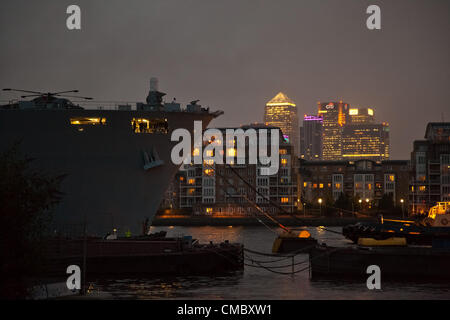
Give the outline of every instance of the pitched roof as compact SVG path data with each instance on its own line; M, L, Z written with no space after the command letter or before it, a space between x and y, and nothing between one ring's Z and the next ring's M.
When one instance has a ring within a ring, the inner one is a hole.
M289 105L292 106L296 106L294 102L282 92L279 92L277 95L268 102L267 102L266 106Z

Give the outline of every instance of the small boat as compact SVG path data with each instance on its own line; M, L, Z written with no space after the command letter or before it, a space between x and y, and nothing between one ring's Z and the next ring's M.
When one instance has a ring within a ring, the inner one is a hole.
M317 244L317 240L311 237L311 235L308 231L303 229L298 232L292 231L288 232L284 232L278 236L275 240L273 244L272 251L274 253L284 253L299 252L304 250L306 254L309 250Z
M345 237L358 244L358 238L372 238L376 240L386 240L394 237L405 238L408 244L427 245L431 245L434 238L446 239L450 239L450 202L439 202L431 208L427 217L415 220L404 220L384 219L381 215L379 222L360 222L350 225L344 227L342 232Z

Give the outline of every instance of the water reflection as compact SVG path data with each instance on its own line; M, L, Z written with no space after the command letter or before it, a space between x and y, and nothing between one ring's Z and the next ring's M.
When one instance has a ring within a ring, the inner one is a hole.
M116 299L450 299L450 284L428 283L393 282L382 281L382 290L371 291L367 289L365 282L359 281L327 280L310 281L308 270L292 275L284 275L276 274L260 268L254 268L245 266L244 272L238 272L212 277L201 276L128 279L113 280L109 279L100 279L93 282L95 290L108 292ZM167 236L176 236L191 235L203 243L211 241L215 243L225 241L244 243L245 247L257 251L270 253L276 234L270 232L264 227L184 227L174 226L172 227L152 227L152 232L167 231ZM338 234L327 231L321 228L306 228L320 242L325 242L331 246L346 246L351 243ZM295 263L307 261L308 256L302 254L295 257ZM290 272L291 266L277 270ZM340 232L342 228L329 228L334 231ZM271 260L271 257L257 258L261 260ZM278 265L287 265L286 261L280 261ZM296 269L300 269L304 264L299 264Z

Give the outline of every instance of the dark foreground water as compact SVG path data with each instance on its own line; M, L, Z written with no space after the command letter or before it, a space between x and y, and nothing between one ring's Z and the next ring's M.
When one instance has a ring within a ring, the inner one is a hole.
M315 281L310 281L308 271L298 273L294 275L283 275L272 273L266 270L246 267L244 271L225 276L209 277L184 277L137 279L103 280L92 283L94 290L107 293L109 298L118 299L450 299L450 283L396 282L382 282L382 290L368 290L365 282L331 281L327 280ZM211 241L218 242L226 240L243 243L247 249L270 253L276 235L263 227L153 227L152 232L166 230L169 236L191 235L202 243ZM315 228L308 228L313 236L321 242L325 242L331 246L344 246L350 244L342 236ZM307 260L308 255L300 255L296 257L296 262ZM305 268L307 264L296 266L296 271ZM277 270L289 272L291 267ZM260 260L274 258L254 257ZM342 228L329 228L339 232ZM279 264L285 264L288 260Z

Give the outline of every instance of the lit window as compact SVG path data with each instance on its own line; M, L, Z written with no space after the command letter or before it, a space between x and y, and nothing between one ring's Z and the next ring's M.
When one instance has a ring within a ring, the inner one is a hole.
M236 149L232 148L228 148L230 149L227 149L227 155L231 157L237 156L236 155Z
M315 184L317 183L313 184L313 188L317 188L317 184Z
M323 183L320 183L319 185L319 189L320 187L321 189L324 187Z
M206 150L206 156L208 157L212 157L213 155L213 150Z
M193 185L191 184L195 184L195 179L189 179L188 182L188 184Z
M419 191L426 191L426 186L419 186Z
M335 189L340 189L341 188L341 184L340 183L336 183L335 185Z
M132 129L134 133L162 133L167 134L168 132L168 124L167 119L151 118L153 119L139 118L132 118L131 123Z
M206 209L206 213L212 213L212 211L213 209L209 207L207 208Z
M304 182L303 185L305 187L307 187L307 182Z
M214 170L212 169L205 169L204 171L205 175L210 176L214 174Z
M77 117L75 118L70 118L70 124L73 125L98 125L102 124L102 125L106 124L106 118L102 118L94 117L96 118L81 117Z
M199 156L200 153L199 148L195 148L193 151L193 156Z
M389 181L394 182L395 180L395 176L393 175L389 175Z
M281 159L281 163L282 165L286 165L287 163L287 159Z
M289 202L289 198L285 197L282 197L281 199L281 203L288 203Z
M279 152L279 154L283 155L287 154L287 150L285 149L280 149Z

